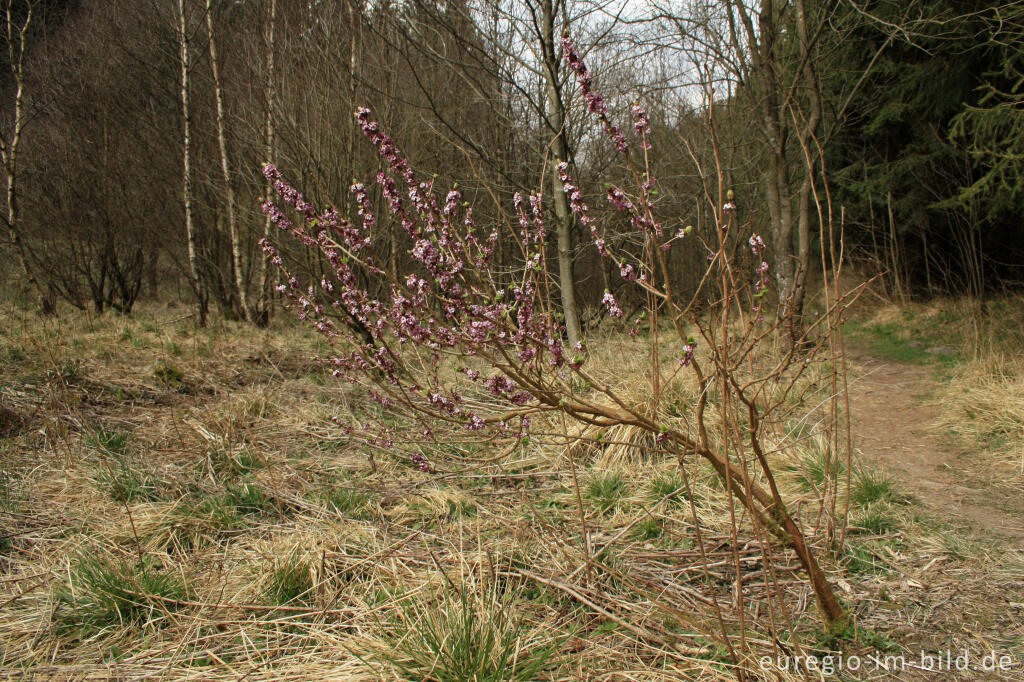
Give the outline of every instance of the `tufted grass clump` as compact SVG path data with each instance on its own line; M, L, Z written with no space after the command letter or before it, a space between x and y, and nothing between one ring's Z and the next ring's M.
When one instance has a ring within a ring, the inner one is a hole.
M633 538L638 541L642 542L654 540L662 536L664 528L662 520L652 517L648 517L634 526L632 533Z
M606 514L618 508L627 492L627 485L621 474L614 472L595 473L587 484L583 495L602 514Z
M218 474L239 476L248 474L264 467L266 463L259 453L248 447L232 448L220 444L209 449L207 454L214 469Z
M128 431L110 428L100 428L86 436L86 444L92 448L104 454L118 456L123 456L127 453L127 448L131 439L131 435Z
M900 492L897 482L894 478L879 470L869 467L862 467L856 471L850 491L850 499L854 504L865 507L879 503L896 504L902 504L908 501L905 495Z
M677 470L656 475L651 481L648 488L651 499L655 501L665 499L670 504L680 504L687 499L688 487L684 478Z
M308 603L314 586L312 568L309 561L296 552L292 552L285 556L274 559L267 576L266 586L264 590L264 598L271 603L281 605L297 603Z
M173 364L162 362L154 370L153 375L160 385L173 390L177 390L183 386L185 377L184 371L179 367Z
M482 592L464 584L457 595L447 591L436 600L405 599L389 621L380 623L387 647L379 656L406 679L433 680L440 682L523 682L536 679L547 667L558 646L558 640L546 640L539 632L531 631L512 607L517 595L514 590L500 595L496 587Z
M120 458L108 466L101 468L96 475L96 480L100 487L116 502L145 502L159 500L164 494L166 483L150 471L134 466L125 459Z
M319 497L324 505L347 517L358 519L366 519L373 515L369 507L370 496L364 492L352 488L342 487L335 487L321 493Z
M874 535L885 535L898 530L900 525L892 506L886 503L878 503L870 506L855 518L855 522L851 532L864 533Z
M69 571L69 582L57 592L54 616L63 629L79 631L82 635L93 634L128 625L143 625L156 623L180 605L173 603L187 598L187 587L182 577L169 571L160 570L150 559L119 562L100 557L80 556Z
M834 479L842 479L845 474L845 463L840 460L838 462L834 455L830 457L825 449L815 447L801 456L797 462L788 466L788 470L795 473L798 486L804 491L820 493L824 488L827 481Z
M280 510L275 500L254 483L242 482L227 485L223 498L225 505L234 509L239 515L270 515Z

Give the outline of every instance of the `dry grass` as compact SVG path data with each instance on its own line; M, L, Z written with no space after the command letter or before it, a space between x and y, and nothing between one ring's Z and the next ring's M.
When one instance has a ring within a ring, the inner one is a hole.
M970 361L955 369L938 400L943 409L938 425L954 433L973 449L988 453L993 464L1003 475L1002 479L1006 485L1019 488L1024 481L1024 360L1019 355L1008 356L1000 352L994 352L979 359Z
M957 445L969 453L979 471L989 471L994 475L986 477L986 483L1016 490L1024 483L1024 355L1020 352L1024 342L1024 297L1002 297L980 304L961 299L948 299L905 307L883 306L862 317L853 330L870 347L895 358L935 366L941 381L938 391L927 399L940 409L940 417L933 426L941 433L955 435Z
M46 321L10 309L1 312L0 359L0 528L0 669L69 678L157 676L221 680L252 674L280 679L509 679L518 669L521 679L735 679L736 667L757 671L757 658L778 652L771 632L788 634L790 648L815 644L817 621L812 599L790 556L763 546L741 518L735 544L728 497L707 468L689 461L682 471L652 442L624 427L601 433L549 423L526 445L486 443L430 452L438 474L422 474L400 451L369 453L357 439L346 439L330 419L370 419L366 400L320 371L311 334L284 324L262 331L228 323L196 331L181 309L142 308L133 318L75 316ZM912 513L891 498L872 499L856 511L855 523L866 523L854 546L885 561ZM645 401L640 343L610 336L594 342L594 365L624 393ZM784 478L810 528L817 519L813 487L804 486L818 431L804 424L797 445L771 455L793 466ZM853 566L847 554L832 562L822 539L818 548L849 599L871 592L885 570ZM694 389L681 379L664 389L663 417L685 426ZM857 650L872 644L860 635L843 645ZM821 399L809 390L799 395L807 408ZM778 443L793 426L788 417L779 423ZM589 539L583 543L578 499ZM726 650L722 622L736 653Z

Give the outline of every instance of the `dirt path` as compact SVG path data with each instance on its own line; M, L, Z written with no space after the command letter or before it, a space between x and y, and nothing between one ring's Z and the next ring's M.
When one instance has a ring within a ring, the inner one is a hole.
M863 609L860 624L896 638L909 664L887 672L876 670L861 679L924 682L941 679L960 682L1024 680L1024 506L1024 499L985 483L993 474L982 453L961 452L929 428L938 411L920 399L938 386L928 368L884 360L862 352L851 352L851 410L855 423L855 450L861 461L873 463L897 477L900 487L926 509L928 518L940 522L940 533L971 539L973 548L965 554L947 554L924 538L905 536L890 555L890 572L875 577L876 583L857 596ZM945 651L968 652L973 663L967 671L940 671L917 664L922 655ZM993 651L1011 657L1012 667L996 672L979 669L977 663Z
M902 487L930 510L937 518L968 526L978 534L1001 539L1019 548L1024 548L1024 500L983 485L981 472L970 472L984 463L974 461L926 430L938 412L935 407L922 404L920 396L934 390L936 383L927 368L883 360L854 351L852 358L857 371L851 377L851 412L855 422L855 450L865 461L874 462L896 475Z

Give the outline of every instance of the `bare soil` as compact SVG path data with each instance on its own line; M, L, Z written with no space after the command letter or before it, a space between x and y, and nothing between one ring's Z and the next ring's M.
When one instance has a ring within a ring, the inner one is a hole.
M865 460L880 465L895 474L904 488L934 514L959 526L968 526L973 533L1002 540L1005 544L1024 549L1024 490L1014 496L985 483L984 461L958 450L930 429L939 409L924 402L924 397L935 389L936 381L927 367L883 360L862 354L855 354L854 359L860 374L851 384L851 411L856 423L855 451Z
M892 572L878 577L872 593L857 595L865 609L859 624L898 640L904 659L887 670L885 666L866 666L860 677L867 679L923 680L1024 680L1024 494L1015 495L989 483L998 473L986 459L986 452L963 452L932 426L939 409L926 401L938 383L929 367L888 361L855 350L850 394L857 456L891 473L922 511L923 523L937 527L939 543L908 535L890 553ZM985 669L991 655L1010 657L1011 667L1000 670ZM937 656L950 651L953 669L943 668ZM967 666L962 670L956 670L957 657ZM948 548L966 547L962 553Z

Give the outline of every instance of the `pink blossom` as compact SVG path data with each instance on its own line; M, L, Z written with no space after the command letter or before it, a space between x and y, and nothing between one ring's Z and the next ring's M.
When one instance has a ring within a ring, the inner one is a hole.
M613 317L620 318L623 316L623 312L617 303L614 296L610 291L606 290L603 297L602 302L608 310L609 314Z

